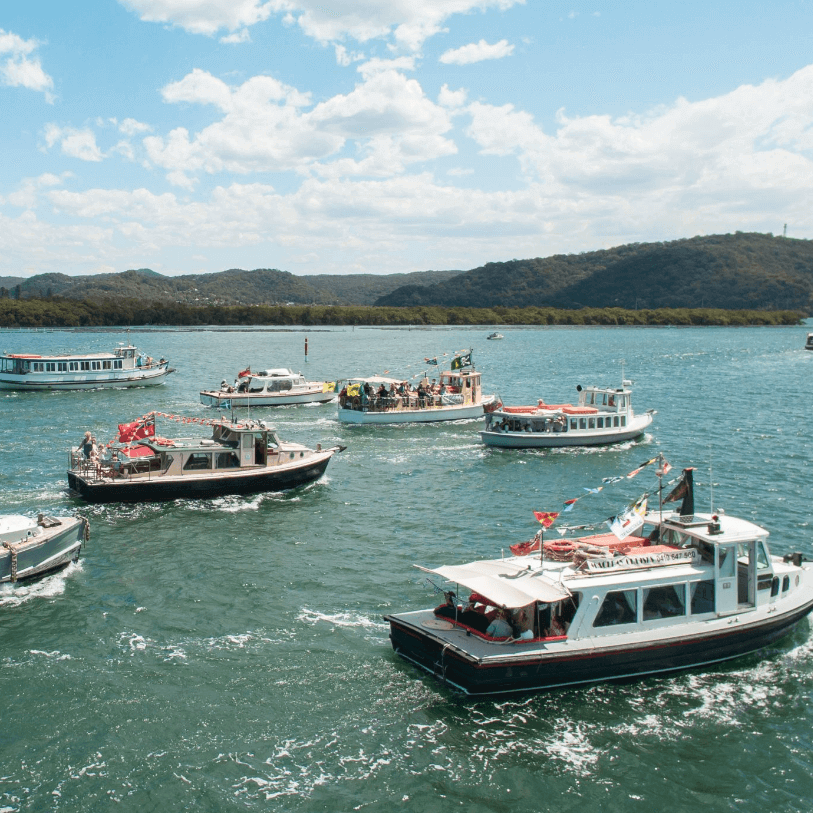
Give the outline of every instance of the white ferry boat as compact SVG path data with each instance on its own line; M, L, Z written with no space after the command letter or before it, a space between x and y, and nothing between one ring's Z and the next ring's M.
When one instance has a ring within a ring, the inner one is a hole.
M83 542L89 537L89 525L86 519L79 517L51 517L40 513L36 520L26 516L14 514L0 516L0 583L28 580L61 568L78 559Z
M401 379L379 376L350 379L339 395L338 417L341 422L368 425L449 421L480 417L498 404L496 395L482 395L480 373L473 369L457 368L440 373L439 382L433 386L426 378L414 389Z
M239 373L236 382L231 386L224 378L218 390L205 390L200 392L200 402L208 406L221 408L281 406L314 403L326 403L336 398L336 382L318 382L306 381L301 372L295 373L287 368L273 368L254 373L248 369Z
M538 690L701 667L763 649L787 634L813 610L813 568L800 553L772 556L767 542L768 532L752 522L720 514L694 514L692 502L679 511L646 513L642 535L626 537L624 545L601 545L599 536L572 540L572 553L551 558L535 553L424 570L472 593L467 606L458 603L455 593L447 593L447 602L438 608L387 615L392 645L398 654L469 696Z
M172 369L165 359L156 360L138 351L134 345L119 346L111 352L57 355L17 354L7 354L0 356L0 390L21 390L25 391L95 389L140 387L162 384Z
M808 333L805 345L805 349L808 350L813 350L813 333Z
M632 409L630 382L625 380L621 388L578 386L579 396L577 404L547 404L541 399L536 406L503 406L486 415L485 426L480 434L485 445L508 448L542 448L603 445L629 440L642 435L652 422L655 411L651 409L638 416Z

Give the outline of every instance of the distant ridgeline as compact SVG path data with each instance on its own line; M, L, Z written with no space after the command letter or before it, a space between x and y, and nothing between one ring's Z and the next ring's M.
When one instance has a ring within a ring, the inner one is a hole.
M10 319L9 303L40 299L59 306L50 318L80 319L79 324L137 324L146 322L170 324L321 324L483 324L680 323L720 324L725 317L711 316L715 309L749 311L746 321L766 321L754 311L791 311L782 321L813 313L813 241L741 233L690 238L666 243L631 244L601 251L488 264L470 271L428 271L409 274L295 275L274 269L240 270L170 277L145 269L76 278L62 274L0 278L0 301L5 319ZM104 313L132 314L133 320L107 321ZM23 318L37 318L35 309Z

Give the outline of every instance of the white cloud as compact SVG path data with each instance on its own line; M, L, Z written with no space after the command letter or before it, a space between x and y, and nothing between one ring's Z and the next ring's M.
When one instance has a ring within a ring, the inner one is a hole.
M45 173L37 177L23 179L18 188L4 197L0 197L0 203L7 203L22 209L32 209L36 208L41 190L61 185L67 174L60 177L50 173Z
M44 93L48 103L53 103L53 96L50 91L53 87L53 79L43 70L39 57L31 56L41 43L35 39L25 40L13 33L0 29L0 81L5 85L13 87L22 87Z
M152 136L143 139L149 160L173 173L174 183L189 184L191 175L199 172L216 173L226 171L241 173L314 169L323 175L369 174L381 177L401 173L407 165L454 153L457 147L443 135L452 127L448 111L427 99L417 81L407 78L391 66L412 67L412 57L388 61L376 61L360 67L363 79L350 93L333 97L309 110L310 97L270 77L256 76L236 88L199 69L162 90L165 101L210 104L221 111L224 118L193 135L180 126L164 137ZM358 159L342 158L327 166L348 144L357 148Z
M68 127L62 129L53 123L46 125L44 135L48 149L59 143L63 154L89 162L98 162L103 160L104 155L97 146L94 133L87 128L80 130Z
M232 32L268 19L273 10L282 5L279 1L263 3L258 0L118 0L122 5L138 14L143 21L150 22L168 23L182 28L191 33L213 36L222 28Z
M494 44L490 44L481 39L478 43L474 43L444 52L438 60L442 63L447 64L466 65L486 60L499 59L512 55L515 46L510 44L504 39Z
M378 38L392 38L397 46L414 51L419 50L425 40L443 30L444 22L454 15L493 9L506 10L525 0L388 0L333 0L329 3L319 0L167 0L118 0L121 4L138 14L142 20L176 25L192 33L212 36L222 29L234 32L268 19L271 14L282 14L285 24L298 24L306 35L324 44L335 43L348 39L364 42Z
M365 56L362 52L348 51L342 44L336 44L334 47L337 64L346 67L354 62L364 60Z
M234 33L221 37L219 41L225 44L240 44L251 41L250 33L246 27Z
M133 136L140 133L151 131L153 128L149 125L138 121L132 118L127 118L118 125L119 131L128 136Z

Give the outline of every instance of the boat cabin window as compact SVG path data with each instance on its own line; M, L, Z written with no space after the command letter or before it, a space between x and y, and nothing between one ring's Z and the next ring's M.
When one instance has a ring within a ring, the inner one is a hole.
M715 612L715 588L713 580L703 580L705 581L691 582L689 585L692 615Z
M787 592L789 588L790 584L789 576L784 576L782 582L782 592Z
M626 417L627 416L623 415L621 417L620 415L620 420L621 424L619 424L623 427L626 426Z
M613 423L614 426L617 427L619 426L619 418L618 416L614 416Z
M81 361L83 362L80 362L82 372L83 371L89 371L90 369L90 362L86 361Z
M656 619L671 618L685 615L685 583L675 585L666 585L649 588L643 588L642 594L643 606L643 621Z
M607 594L600 610L593 623L593 627L600 627L614 625L634 623L637 621L637 590L627 590L625 591L612 591Z
M32 363L33 372L44 372L44 363L40 362L36 362Z
M212 457L211 453L193 452L188 457L183 466L184 470L204 470L211 469L212 465Z
M265 389L265 382L252 379L247 392L254 393L262 393ZM270 382L269 384L269 390L272 389Z
M579 428L583 430L587 428L587 423L585 418L581 418L580 420L579 418Z
M717 548L718 554L718 570L720 577L727 578L733 578L735 574L736 560L733 546L721 546Z
M763 542L759 541L757 544L757 570L765 570L771 567L769 558Z
M588 421L588 428L593 429L595 429L596 425L596 419L594 418L589 418Z
M220 469L237 468L240 466L240 461L238 456L233 452L219 452L216 457L216 468Z
M78 371L79 367L79 363L75 361L71 361L70 363L69 361L69 370L72 371Z

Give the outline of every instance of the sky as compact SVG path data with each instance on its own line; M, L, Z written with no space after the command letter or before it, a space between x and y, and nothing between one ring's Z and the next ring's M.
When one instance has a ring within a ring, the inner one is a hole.
M591 251L632 242L666 241L707 234L755 231L813 239L813 0L640 2L636 0L136 0L6 0L0 14L0 276L81 275L149 268L166 276L271 267L299 275L466 270L491 262Z

